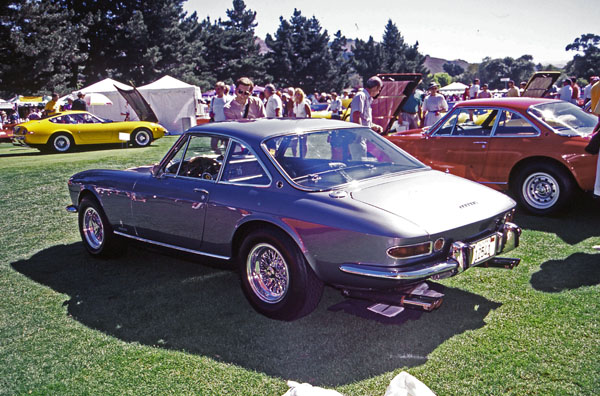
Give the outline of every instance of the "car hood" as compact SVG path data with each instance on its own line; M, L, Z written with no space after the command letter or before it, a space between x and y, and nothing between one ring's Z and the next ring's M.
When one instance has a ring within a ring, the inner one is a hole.
M489 188L456 176L431 170L404 175L386 182L364 188L350 193L353 199L373 206L401 217L419 226L432 235L446 230L453 229L489 218L509 210L515 206L515 202L507 196Z

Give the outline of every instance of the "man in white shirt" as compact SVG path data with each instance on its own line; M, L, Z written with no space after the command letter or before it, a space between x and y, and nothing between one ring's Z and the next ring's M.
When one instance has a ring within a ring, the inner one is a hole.
M232 98L227 94L228 88L224 82L220 81L215 84L215 88L216 96L213 97L210 102L209 111L211 120L216 121L224 121L226 118L224 112L224 108L226 104L230 102Z
M281 98L276 94L275 88L273 84L267 84L264 89L264 93L266 100L265 110L266 112L266 117L273 118L277 118L282 117L283 111L283 106Z
M472 85L470 88L469 94L470 99L474 99L478 97L478 94L480 90L480 80L476 78L476 80L475 78Z
M584 87L583 91L584 93L584 104L587 104L591 99L591 89L594 84L598 81L599 81L599 77L597 76L591 76L590 79L590 83Z
M330 104L329 109L331 112L331 118L334 119L340 119L340 111L341 113L343 107L341 99L338 96L336 92L331 92L332 100Z
M564 101L571 102L573 92L572 87L572 83L570 79L566 79L563 83L563 87L559 90L557 98Z

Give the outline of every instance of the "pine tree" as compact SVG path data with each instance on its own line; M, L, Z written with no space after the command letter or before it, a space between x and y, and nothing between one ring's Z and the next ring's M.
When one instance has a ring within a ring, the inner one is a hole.
M267 55L270 62L268 70L278 85L287 86L302 87L306 92L321 91L327 91L333 89L340 89L343 82L339 75L340 69L336 57L341 55L340 51L345 39L340 34L336 41L335 53L329 48L329 36L326 30L322 30L320 23L314 16L309 19L302 15L300 10L295 9L289 21L280 16L280 25L274 37L268 34L265 41L272 52Z
M0 35L2 39L0 51L7 62L2 62L0 69L0 78L2 82L2 95L8 97L18 94L47 94L53 91L61 93L69 91L73 86L72 72L78 72L78 66L85 58L86 54L78 52L78 45L83 42L82 34L86 31L84 27L79 27L72 22L73 13L59 3L25 0L15 0L3 3Z

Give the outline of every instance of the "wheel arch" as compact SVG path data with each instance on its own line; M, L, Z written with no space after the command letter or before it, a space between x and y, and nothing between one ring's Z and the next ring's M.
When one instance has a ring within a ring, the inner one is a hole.
M100 199L96 193L90 189L86 188L85 188L80 191L78 198L78 206L79 206L84 198L88 198L93 200L97 202L99 205L103 207Z
M48 144L53 138L59 134L63 134L69 136L73 144L76 144L75 139L75 137L72 132L71 132L67 130L56 130L49 134L45 144Z
M258 229L263 229L268 228L282 232L285 234L296 244L314 272L318 274L314 259L307 251L301 238L292 228L285 224L278 224L274 222L262 219L253 219L241 224L236 230L232 238L232 242L231 246L232 250L232 257L233 259L237 258L241 246L246 236Z
M144 130L148 132L152 141L155 140L154 135L152 129L146 126L137 126L130 132L130 136L132 136L139 131Z
M563 169L569 176L574 184L579 188L580 187L576 179L571 171L568 166L564 163L554 158L543 156L535 156L522 159L515 164L512 168L509 175L509 189L514 192L516 178L520 171L525 167L531 164L541 165L542 164L547 164L557 166Z

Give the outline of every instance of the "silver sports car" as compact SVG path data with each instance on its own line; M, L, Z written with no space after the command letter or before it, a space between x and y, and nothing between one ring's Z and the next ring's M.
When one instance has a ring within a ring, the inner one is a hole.
M518 246L521 231L512 221L515 202L505 195L465 179L433 170L369 129L347 122L313 119L266 119L247 121L214 123L192 128L180 137L161 162L155 165L123 170L89 170L73 175L68 182L72 203L66 210L79 214L79 228L84 245L91 255L109 255L121 252L125 240L131 239L238 263L244 292L254 309L269 317L282 320L293 320L308 314L318 306L325 283L341 289L347 294L371 292L393 294L426 280L452 276L472 266L487 262Z

